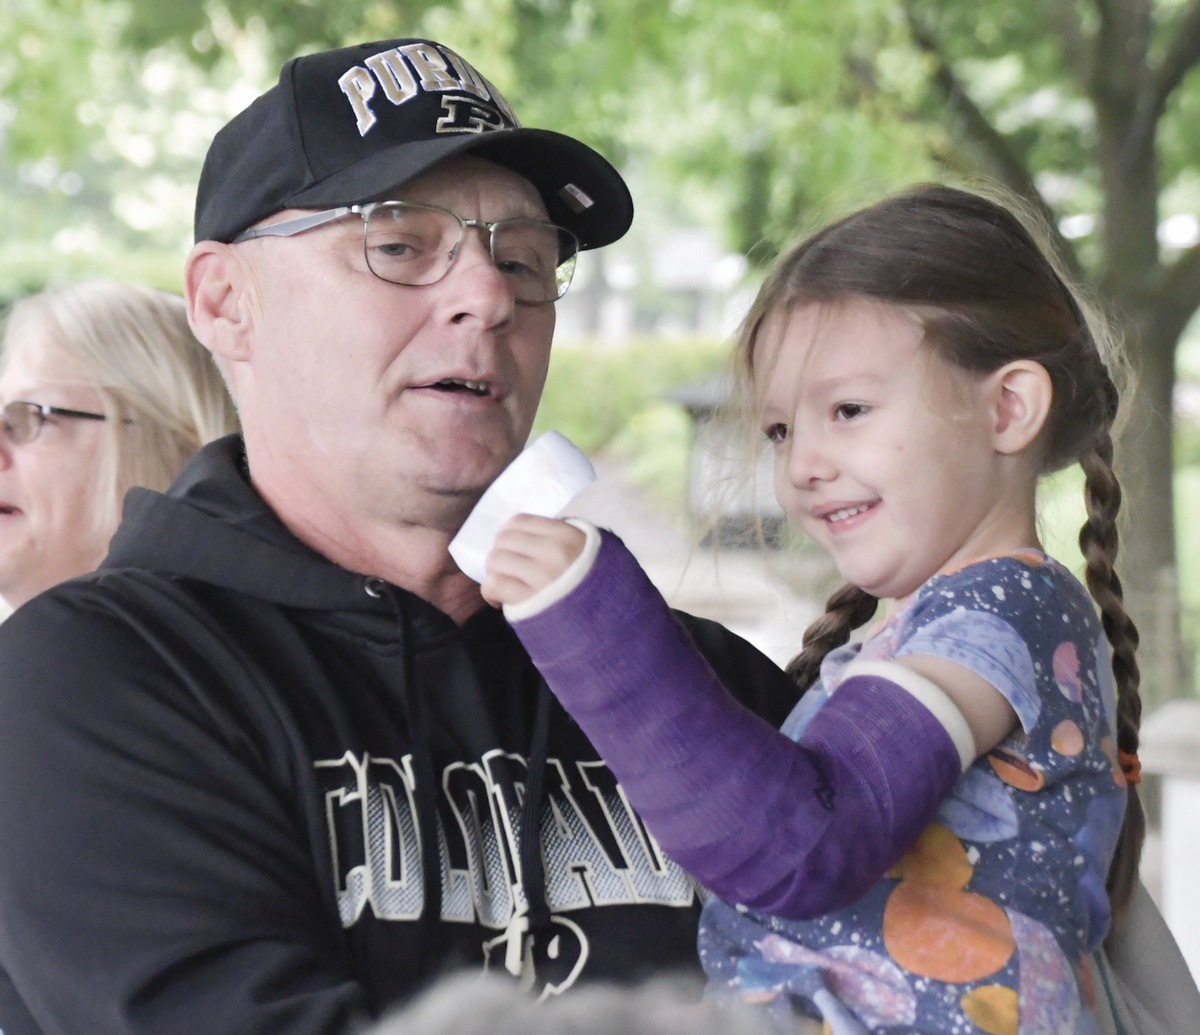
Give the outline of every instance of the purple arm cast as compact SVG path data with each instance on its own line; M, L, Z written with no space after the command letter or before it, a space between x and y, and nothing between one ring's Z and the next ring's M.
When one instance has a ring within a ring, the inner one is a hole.
M539 670L617 776L633 804L666 853L721 898L787 919L817 916L856 901L915 841L961 774L959 756L951 738L929 711L899 686L871 675L848 678L814 718L796 743L737 702L722 685L631 554L615 536L604 531L600 551L589 573L568 595L537 614L512 624Z

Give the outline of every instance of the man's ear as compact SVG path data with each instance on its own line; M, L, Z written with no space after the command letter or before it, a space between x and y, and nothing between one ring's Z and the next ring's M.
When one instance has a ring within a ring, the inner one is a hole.
M229 245L212 241L201 241L194 246L185 263L184 287L190 325L197 338L216 356L224 360L239 361L248 359L252 352L252 322L247 293L248 279L244 265Z
M993 445L997 452L1009 455L1020 452L1036 440L1048 419L1053 398L1051 377L1041 364L1030 360L1016 360L998 369L988 378L989 400L993 408Z

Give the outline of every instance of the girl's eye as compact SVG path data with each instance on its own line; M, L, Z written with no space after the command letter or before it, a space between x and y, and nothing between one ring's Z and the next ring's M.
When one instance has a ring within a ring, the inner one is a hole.
M787 425L782 423L776 423L768 426L764 431L765 437L773 444L777 445L785 441L787 437L788 429Z
M834 409L834 416L835 420L846 421L862 416L868 412L868 406L862 403L846 402L837 405Z

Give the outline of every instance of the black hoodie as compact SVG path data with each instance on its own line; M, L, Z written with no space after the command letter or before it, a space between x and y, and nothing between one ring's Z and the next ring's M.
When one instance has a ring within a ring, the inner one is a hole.
M460 627L422 599L389 584L341 569L299 542L278 521L240 472L241 441L229 437L202 450L167 495L134 489L103 569L29 601L0 627L0 967L0 1027L5 1035L352 1032L452 967L513 968L553 995L586 978L630 978L658 969L695 966L696 892L686 875L661 855L595 751L549 693L500 614L485 608ZM757 650L715 624L681 616L723 679L773 724L782 721L796 696L791 682ZM426 889L421 876L436 866L442 879Z

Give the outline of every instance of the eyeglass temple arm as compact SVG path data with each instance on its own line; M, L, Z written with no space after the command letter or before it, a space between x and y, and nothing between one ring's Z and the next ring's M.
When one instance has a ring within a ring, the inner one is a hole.
M99 420L108 420L108 415L91 412L51 406L43 407L41 411L44 416L54 415L65 416L73 418Z
M360 211L360 205L335 208L318 212L305 216L262 227L248 229L235 238L233 243L239 243L257 238L271 236L291 236L341 218L351 213Z

